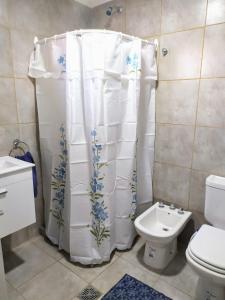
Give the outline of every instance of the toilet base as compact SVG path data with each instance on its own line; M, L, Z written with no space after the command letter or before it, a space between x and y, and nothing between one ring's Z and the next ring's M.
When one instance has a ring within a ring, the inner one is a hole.
M225 298L225 287L213 284L213 282L205 279L199 278L198 284L196 290L196 299L201 300L224 300Z
M164 269L174 257L176 255L177 251L177 241L176 237L173 241L168 244L158 244L150 241L150 242L147 241L145 246L144 261L145 264L155 269Z

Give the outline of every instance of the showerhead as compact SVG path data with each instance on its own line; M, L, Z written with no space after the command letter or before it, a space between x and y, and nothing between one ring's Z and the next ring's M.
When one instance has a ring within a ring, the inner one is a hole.
M106 14L107 16L111 16L115 13L122 13L123 10L122 7L108 7L106 11Z
M112 14L113 8L112 7L108 7L106 11L106 15L109 16L113 15Z

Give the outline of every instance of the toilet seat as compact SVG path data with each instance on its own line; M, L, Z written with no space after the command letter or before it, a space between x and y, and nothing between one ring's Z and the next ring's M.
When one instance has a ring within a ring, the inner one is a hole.
M225 275L225 231L208 225L202 225L201 227L190 242L187 250L189 255L195 262L212 271L220 274Z

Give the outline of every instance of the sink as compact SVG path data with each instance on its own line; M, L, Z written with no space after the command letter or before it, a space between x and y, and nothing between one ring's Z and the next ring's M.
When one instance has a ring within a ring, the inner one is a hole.
M18 165L14 163L6 160L2 160L1 162L0 160L0 170L4 170L12 167L16 167Z
M20 160L13 157L7 156L2 156L4 157L0 157L0 175L6 174L12 172L14 172L28 168L32 167L31 166L31 164ZM33 164L32 164L33 166L35 165Z

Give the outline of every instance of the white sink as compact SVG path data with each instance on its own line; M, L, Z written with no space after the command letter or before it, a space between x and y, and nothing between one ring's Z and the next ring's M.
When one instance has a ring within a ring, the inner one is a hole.
M17 171L22 170L28 168L32 167L31 166L31 165L35 166L34 165L15 158L14 157L6 156L2 156L4 157L0 157L0 175L6 174L8 173Z

